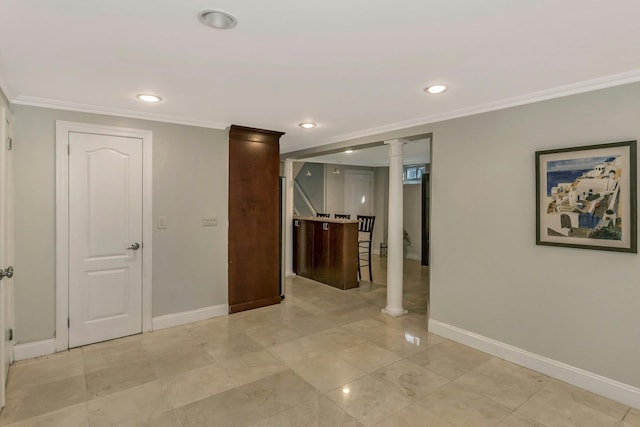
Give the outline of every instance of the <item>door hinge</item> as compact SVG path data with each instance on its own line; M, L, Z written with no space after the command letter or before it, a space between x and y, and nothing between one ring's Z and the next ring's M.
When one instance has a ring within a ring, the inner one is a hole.
M8 341L12 341L13 339L13 329L9 329L8 337Z
M11 150L13 149L13 142L12 138L8 138L8 148L6 149Z
M70 328L70 318L68 318L67 321L68 328Z

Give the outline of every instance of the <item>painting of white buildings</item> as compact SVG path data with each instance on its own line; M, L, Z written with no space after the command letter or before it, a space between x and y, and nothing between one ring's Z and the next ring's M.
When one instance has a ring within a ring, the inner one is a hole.
M631 236L631 225L635 229L635 189L630 192L630 186L635 183L635 142L611 144L611 149L582 150L579 154L576 149L537 152L538 168L538 243L544 244L545 237L549 242L567 243L579 245L585 243L593 246L606 245L625 247L633 241L635 247L635 236Z

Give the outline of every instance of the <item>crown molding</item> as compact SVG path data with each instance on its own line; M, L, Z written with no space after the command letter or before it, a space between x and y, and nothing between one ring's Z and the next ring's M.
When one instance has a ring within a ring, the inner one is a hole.
M160 122L215 129L224 130L228 128L230 124L218 122L200 120L176 116L148 113L130 110L91 105L36 97L26 96L20 95L11 101L12 104L63 110L106 115Z
M429 116L408 120L337 136L324 141L324 144L329 144L346 141L409 128L489 112L538 102L593 91L640 81L640 68L627 72L598 78L570 84L509 98Z

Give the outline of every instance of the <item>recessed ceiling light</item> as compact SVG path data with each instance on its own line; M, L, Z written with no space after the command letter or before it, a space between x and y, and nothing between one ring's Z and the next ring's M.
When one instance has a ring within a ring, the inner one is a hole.
M304 123L300 123L299 126L306 129L310 129L316 127L317 125L316 123L308 122L302 122Z
M355 151L350 149L349 150L345 150L345 153L348 154L352 153Z
M220 29L228 29L232 28L236 26L237 22L236 18L227 12L219 10L205 10L198 13L199 20L204 24L213 28Z
M437 85L433 85L426 88L425 91L432 94L438 94L443 92L447 90L447 86L439 84Z
M147 94L140 94L136 96L139 100L150 103L155 103L161 101L161 98L155 95Z

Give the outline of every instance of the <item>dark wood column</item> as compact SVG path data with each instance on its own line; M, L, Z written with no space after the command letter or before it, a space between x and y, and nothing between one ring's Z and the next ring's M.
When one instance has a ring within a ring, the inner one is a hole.
M285 133L237 126L233 125L230 130L229 153L229 225L228 246L229 268L229 304L231 313L280 303L279 280L280 262L279 251L279 139Z

